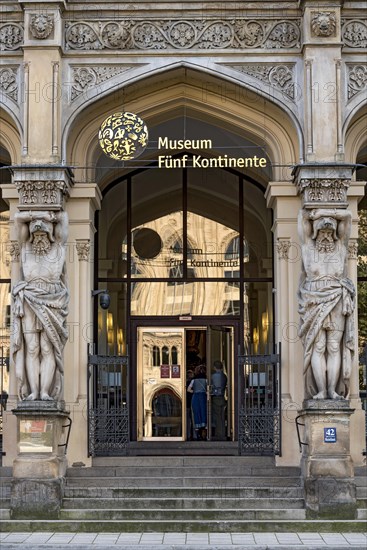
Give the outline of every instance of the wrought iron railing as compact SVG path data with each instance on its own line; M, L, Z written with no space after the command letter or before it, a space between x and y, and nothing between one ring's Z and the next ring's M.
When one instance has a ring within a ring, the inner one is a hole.
M281 455L281 449L281 366L280 344L271 353L259 354L250 353L240 356L238 361L239 373L239 388L238 401L239 405L238 428L239 453L243 455L250 454L267 455Z
M111 356L90 354L88 361L88 448L90 456L110 456L127 454L129 439L129 422L128 389L129 385L128 374L128 356Z

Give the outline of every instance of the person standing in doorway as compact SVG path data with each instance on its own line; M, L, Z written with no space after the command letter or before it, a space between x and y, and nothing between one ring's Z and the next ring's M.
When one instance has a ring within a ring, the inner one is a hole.
M211 394L212 412L213 424L215 428L215 440L226 440L225 433L225 411L226 405L225 392L227 384L227 377L223 371L223 365L221 361L217 360L213 362L214 372L211 377L211 383L212 389Z
M186 388L187 392L186 397L186 439L189 441L193 439L193 432L192 411L192 401L193 393L188 390L188 388L194 376L194 372L192 370L188 370L186 376Z
M192 400L192 409L194 418L195 434L195 438L199 440L207 440L207 386L208 384L206 376L206 369L204 365L198 365L195 369L195 376L188 387L188 391L193 393Z

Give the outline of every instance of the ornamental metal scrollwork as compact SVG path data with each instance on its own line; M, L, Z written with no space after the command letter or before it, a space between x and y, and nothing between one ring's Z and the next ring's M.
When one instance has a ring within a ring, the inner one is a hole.
M293 100L295 97L295 87L294 64L279 64L275 65L271 64L259 64L249 63L251 64L231 65L225 65L246 74L263 82L279 90L289 98Z
M367 86L367 64L360 64L356 65L347 65L348 69L348 99L352 99L355 95L362 91L366 90Z
M11 97L14 101L18 101L18 92L17 73L17 69L12 68L8 67L0 68L0 90L9 97Z
M17 23L6 23L1 25L0 26L0 50L5 51L13 51L19 49L23 45L24 37L24 31L21 25Z
M342 40L344 44L348 47L353 48L363 48L367 47L367 20L349 20L347 21L342 21L343 25L342 32Z
M253 48L284 49L301 47L300 19L288 20L271 20L257 21L241 19L226 21L216 20L210 21L195 20L163 21L158 20L148 21L138 21L128 20L99 22L101 21L87 21L71 22L66 25L65 43L67 48L77 50L125 49L130 50L165 50L170 48L183 50L192 48L205 49L226 49L230 48L239 49Z

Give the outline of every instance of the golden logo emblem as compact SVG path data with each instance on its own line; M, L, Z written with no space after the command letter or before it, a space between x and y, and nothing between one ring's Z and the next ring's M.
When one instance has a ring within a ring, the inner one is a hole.
M100 128L98 136L100 145L104 153L109 157L116 160L130 160L135 158L142 154L146 147L148 142L148 130L146 125L142 119L134 113L128 112L117 112L105 119Z

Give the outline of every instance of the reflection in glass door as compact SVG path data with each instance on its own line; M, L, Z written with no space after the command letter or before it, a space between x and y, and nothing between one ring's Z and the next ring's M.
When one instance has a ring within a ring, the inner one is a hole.
M138 440L157 440L169 438L173 440L184 440L185 428L185 420L184 416L185 406L185 357L183 352L184 348L184 329L178 328L154 328L138 328Z

